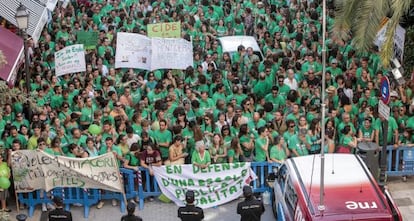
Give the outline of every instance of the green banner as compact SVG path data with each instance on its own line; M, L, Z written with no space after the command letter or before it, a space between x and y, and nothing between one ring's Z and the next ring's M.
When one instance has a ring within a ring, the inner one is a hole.
M180 38L181 36L181 23L179 22L172 22L168 23L163 23L149 24L147 25L147 29L148 37L152 37L169 38Z
M92 32L82 31L78 31L77 34L77 43L79 44L83 44L85 49L87 50L94 49L97 47L98 41L98 32Z

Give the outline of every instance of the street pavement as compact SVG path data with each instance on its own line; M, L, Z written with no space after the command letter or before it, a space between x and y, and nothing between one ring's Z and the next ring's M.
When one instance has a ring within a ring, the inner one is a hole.
M414 177L408 177L406 182L403 182L401 178L388 178L388 188L390 191L403 216L403 220L414 220L414 190ZM178 207L172 203L163 203L157 200L150 202L145 202L145 208L142 210L136 210L136 214L140 216L145 220L152 221L178 221L177 214ZM88 218L84 218L83 213L83 207L71 207L72 216L74 221L94 220L105 221L119 221L122 215L119 206L115 207L111 206L111 201L108 200L102 209L91 208L90 213ZM236 212L237 203L243 200L239 199L215 208L207 209L204 211L205 215L205 221L233 221L240 220L240 216ZM26 219L29 221L47 221L47 213L42 213L40 206L36 210L33 217ZM275 220L272 213L271 207L267 204L265 213L262 217L262 221L270 221ZM10 205L10 208L14 210L10 213L11 221L16 220L17 211L14 205ZM27 214L27 210L20 210L21 213Z

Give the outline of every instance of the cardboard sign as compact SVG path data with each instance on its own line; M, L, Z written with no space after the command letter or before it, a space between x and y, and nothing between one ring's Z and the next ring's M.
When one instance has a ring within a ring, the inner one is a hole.
M66 74L86 71L85 52L82 44L78 44L74 45L68 46L56 52L55 53L55 71L57 76L65 75Z
M170 22L168 23L163 23L149 24L147 25L147 29L148 37L152 37L169 38L181 38L181 23L179 22Z
M86 50L95 49L98 44L98 32L93 32L81 31L76 32L77 40L76 42L79 44L83 44Z

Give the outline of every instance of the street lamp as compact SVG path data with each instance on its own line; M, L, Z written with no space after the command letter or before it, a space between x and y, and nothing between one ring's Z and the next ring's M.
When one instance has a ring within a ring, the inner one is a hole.
M26 85L26 89L28 96L30 93L30 75L29 71L30 59L28 51L27 42L27 37L28 39L27 32L29 21L29 13L26 8L25 6L20 3L20 6L17 8L15 16L17 24L18 27L23 36L24 40L25 61L25 65L26 79L25 78Z

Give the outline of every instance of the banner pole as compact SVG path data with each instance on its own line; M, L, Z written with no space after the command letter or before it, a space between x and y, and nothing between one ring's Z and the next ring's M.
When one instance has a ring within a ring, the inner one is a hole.
M21 212L20 211L20 208L19 204L18 195L16 191L15 192L16 207L17 213Z
M125 191L125 186L123 181L123 177L119 169L119 173L120 181L119 181L122 187L122 193L125 206L126 208L127 204L127 201Z

